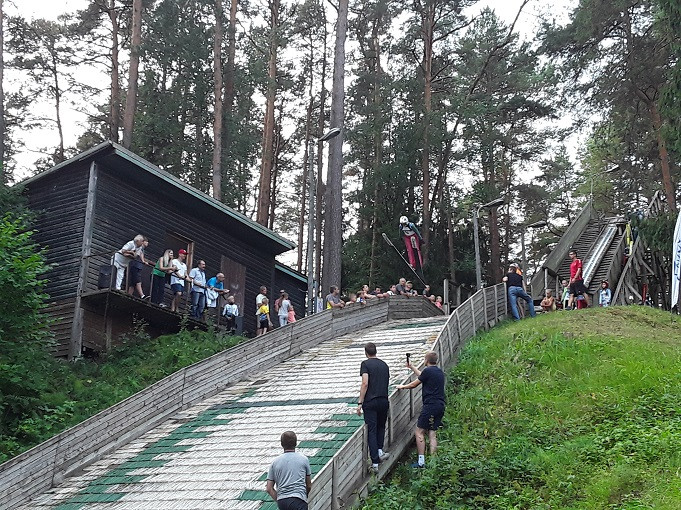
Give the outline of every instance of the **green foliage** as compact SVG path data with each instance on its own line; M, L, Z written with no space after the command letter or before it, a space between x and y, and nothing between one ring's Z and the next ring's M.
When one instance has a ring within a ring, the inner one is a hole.
M655 252L660 252L664 255L671 256L672 250L672 245L676 220L676 216L672 214L662 214L656 217L646 218L641 221L636 220L632 220L632 225L636 227L645 240L648 247Z
M0 463L122 400L182 368L235 345L245 339L200 331L183 331L177 334L150 339L140 322L133 333L123 338L123 343L100 360L80 360L72 364L52 358L44 348L30 344L20 344L21 357L16 356L13 362L7 362L3 344L0 359L0 408L2 415L0 422Z
M615 307L572 313L552 313L533 320L500 327L470 342L449 377L449 396L444 429L439 433L440 445L437 458L427 458L428 468L416 472L399 466L390 482L377 488L362 508L465 509L625 509L641 508L672 509L681 507L680 485L676 475L681 457L681 339L681 320L667 313L643 307Z

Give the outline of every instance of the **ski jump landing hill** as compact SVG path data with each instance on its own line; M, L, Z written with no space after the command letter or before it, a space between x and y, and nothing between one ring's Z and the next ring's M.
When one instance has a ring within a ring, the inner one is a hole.
M38 509L225 509L236 510L277 509L264 490L267 467L281 451L279 436L285 430L297 431L300 451L309 456L313 473L310 509L337 509L347 507L368 485L366 433L362 418L355 414L360 382L359 365L364 356L363 345L370 340L377 344L379 355L391 368L390 409L385 449L394 455L379 470L382 477L410 444L421 404L420 387L411 391L396 391L394 387L414 377L405 367L405 353L410 352L417 361L430 349L438 352L443 365L452 365L465 341L507 316L507 302L504 284L480 290L448 317L424 298L393 297L320 313L251 340L177 372L129 398L0 466L0 508Z

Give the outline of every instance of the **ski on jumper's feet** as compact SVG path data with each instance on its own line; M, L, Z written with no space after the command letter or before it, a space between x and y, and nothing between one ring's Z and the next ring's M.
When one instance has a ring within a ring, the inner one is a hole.
M389 245L393 247L400 257L404 262L410 269L422 284L425 286L426 284L424 280L418 273L415 269L404 257L397 248L388 237L385 233L382 233L382 237Z

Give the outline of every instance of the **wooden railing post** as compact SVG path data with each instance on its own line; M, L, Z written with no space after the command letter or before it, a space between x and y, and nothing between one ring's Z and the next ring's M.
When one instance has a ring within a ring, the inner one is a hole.
M334 455L332 462L332 467L331 500L331 510L339 510L338 497L338 486L339 482L338 479L337 456Z
M470 297L470 306L472 317L473 333L473 337L477 333L476 320L474 302L477 293ZM480 292L482 291L477 291Z
M495 315L494 319L496 324L499 317L499 310L498 289L498 285L494 285L494 300L495 310L494 315Z
M484 329L486 330L489 324L487 310L487 289L482 288L483 295L483 299L484 319Z

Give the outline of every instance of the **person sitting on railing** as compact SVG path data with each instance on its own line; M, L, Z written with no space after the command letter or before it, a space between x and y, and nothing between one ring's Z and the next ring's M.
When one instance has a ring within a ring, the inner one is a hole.
M139 234L134 237L134 239L128 242L119 250L115 253L112 259L112 263L116 270L116 290L124 290L122 285L123 283L124 272L127 270L130 263L137 255L138 251L143 250L144 236Z
M173 250L169 249L164 252L164 254L157 261L152 272L153 276L152 281L151 302L162 307L166 307L163 301L166 280L175 269L172 264L173 258Z
M223 310L223 315L226 319L226 326L228 331L233 335L236 330L236 318L239 314L238 306L235 302L235 297L231 294L227 299L227 303Z
M601 284L601 288L599 290L599 307L606 307L610 306L611 298L611 289L609 288L609 284L607 280L603 280Z
M540 304L544 312L550 312L556 310L556 305L555 298L552 294L552 289L545 289L545 295Z

